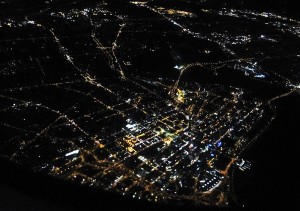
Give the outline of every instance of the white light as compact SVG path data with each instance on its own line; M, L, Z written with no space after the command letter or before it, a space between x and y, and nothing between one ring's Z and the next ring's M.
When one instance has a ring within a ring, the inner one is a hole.
M265 78L265 75L261 74L257 74L259 75L255 75L254 77L259 78Z
M133 124L128 124L125 126L129 129L133 128L137 125Z
M182 65L178 66L179 65L175 65L174 68L175 69L180 70L184 67Z
M77 150L75 150L64 155L66 156L66 157L80 153L79 152L78 148Z

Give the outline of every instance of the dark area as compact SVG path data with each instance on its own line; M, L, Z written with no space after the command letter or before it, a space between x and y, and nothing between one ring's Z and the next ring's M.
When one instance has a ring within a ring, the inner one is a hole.
M266 131L262 135L259 139L243 156L253 163L250 171L242 172L236 168L235 170L234 191L235 189L238 200L247 207L258 209L263 207L270 208L295 209L299 208L299 194L297 193L299 186L298 178L300 177L299 170L299 163L300 157L297 145L298 145L300 127L299 123L300 111L299 112L300 103L299 96L296 94L284 99L280 100L276 103L278 111L275 119L271 127Z
M229 163L231 161L228 157L224 156L220 155L222 156L219 156L218 160L215 162L215 166L217 169L224 170L226 169L226 167Z

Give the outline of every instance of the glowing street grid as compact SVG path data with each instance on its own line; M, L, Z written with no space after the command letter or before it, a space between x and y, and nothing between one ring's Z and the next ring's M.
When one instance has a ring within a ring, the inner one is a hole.
M0 155L18 163L26 165L38 172L43 172L57 177L139 199L163 202L221 206L227 205L231 179L230 168L234 165L244 171L252 165L238 156L269 126L274 117L272 103L278 99L299 91L299 86L294 80L297 65L291 66L291 70L284 72L274 66L282 62L283 54L286 63L299 64L299 22L276 14L234 9L203 9L187 11L186 7L174 6L168 1L132 1L118 7L105 0L88 6L84 4L63 10L48 9L24 18L8 18L0 21L0 51L2 60L0 66L0 130L1 136ZM236 77L277 88L272 95L261 98L251 87L223 84L218 81L203 82L206 77L217 77L223 73L231 74L230 79ZM266 27L266 31L249 34L246 29L231 34L214 20L233 22L243 20L251 30ZM160 58L165 47L173 59L170 74L163 71L166 66L155 65L150 57L167 61L168 57ZM279 56L269 51L269 45L277 45ZM281 42L282 33L289 37L289 42ZM177 1L186 4L193 4L189 1ZM200 17L204 18L203 23L198 21ZM215 28L209 26L215 23ZM187 80L193 77L197 80Z

